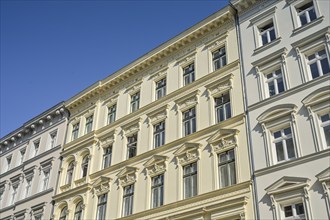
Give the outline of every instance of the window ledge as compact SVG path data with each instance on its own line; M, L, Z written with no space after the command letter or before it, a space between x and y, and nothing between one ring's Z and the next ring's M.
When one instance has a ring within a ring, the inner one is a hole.
M324 16L322 16L314 20L313 21L308 23L293 30L293 35L295 35L314 26L320 23L324 20Z
M271 47L279 43L282 39L283 38L279 37L274 40L262 46L255 49L253 55L255 55L270 48Z
M66 184L60 187L60 188L62 192L62 193L69 190L71 187L71 183L67 184Z

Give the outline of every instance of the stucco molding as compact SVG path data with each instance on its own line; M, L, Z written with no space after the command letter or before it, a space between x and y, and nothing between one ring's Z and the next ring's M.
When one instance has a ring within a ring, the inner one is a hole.
M192 163L200 159L201 155L201 145L200 143L196 143L186 142L178 149L173 153L176 158L177 164L179 164L182 166Z
M127 166L123 168L117 175L119 182L119 183L122 187L127 186L133 184L137 181L137 173L139 169L135 167L133 167Z
M207 142L211 145L213 154L217 154L224 151L231 149L237 146L238 146L238 138L237 136L239 132L239 130L235 129L220 129L207 140Z
M148 175L151 177L161 174L166 172L167 166L167 162L169 158L167 156L157 155L153 155L145 164L144 162L144 166L147 170Z
M108 177L102 176L101 176L95 180L92 184L91 193L92 191L93 196L97 195L97 196L108 193L110 190L110 186L112 179Z

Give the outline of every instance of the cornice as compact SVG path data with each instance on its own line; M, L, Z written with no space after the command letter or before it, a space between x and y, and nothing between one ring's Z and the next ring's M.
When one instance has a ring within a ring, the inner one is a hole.
M70 110L80 105L86 101L115 86L124 81L136 74L141 72L157 62L158 62L173 53L184 47L197 39L201 39L204 36L210 33L220 27L228 21L234 21L234 12L232 8L227 6L222 9L185 31L173 38L141 57L134 61L130 64L119 70L108 77L94 84L88 88L77 94L77 95L66 101L66 107Z
M88 183L86 183L77 187L72 188L62 193L56 195L52 197L56 204L62 201L63 200L67 199L72 198L81 193L84 193L92 189L92 184Z

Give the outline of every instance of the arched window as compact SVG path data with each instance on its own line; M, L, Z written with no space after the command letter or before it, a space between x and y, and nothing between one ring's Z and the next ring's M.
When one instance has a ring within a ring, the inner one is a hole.
M89 155L87 155L83 158L82 165L82 177L85 177L87 175L88 167L89 159Z
M65 206L61 211L59 220L66 220L66 219L67 215L66 217L67 213L67 206Z
M70 184L72 182L74 169L74 162L72 161L69 165L67 171L67 173L66 184Z
M76 206L75 212L74 215L74 220L81 220L82 218L82 202L80 201Z

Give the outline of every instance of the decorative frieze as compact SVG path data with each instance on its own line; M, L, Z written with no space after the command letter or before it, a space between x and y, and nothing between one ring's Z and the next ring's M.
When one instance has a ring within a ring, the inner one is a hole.
M119 182L119 183L122 187L133 184L137 179L137 172L139 169L135 167L131 167L127 166L121 170L117 175Z
M198 103L199 96L201 92L200 90L195 90L197 91L192 92L188 95L181 98L175 101L176 104L178 108L178 110L182 111L182 112L191 108L197 105Z
M102 176L98 178L92 183L92 187L91 191L93 195L97 195L98 196L109 192L110 190L110 184L112 180L111 178L103 176Z
M212 153L218 154L219 153L233 148L237 146L238 146L238 138L237 136L239 132L237 129L221 129L218 131L207 140L210 145L212 148Z
M153 155L144 165L147 171L149 176L152 177L163 173L166 171L167 165L168 157L159 155Z
M201 156L200 150L201 144L197 143L185 142L180 148L174 152L175 158L176 156L177 163L183 166L194 162L200 159L200 154Z

